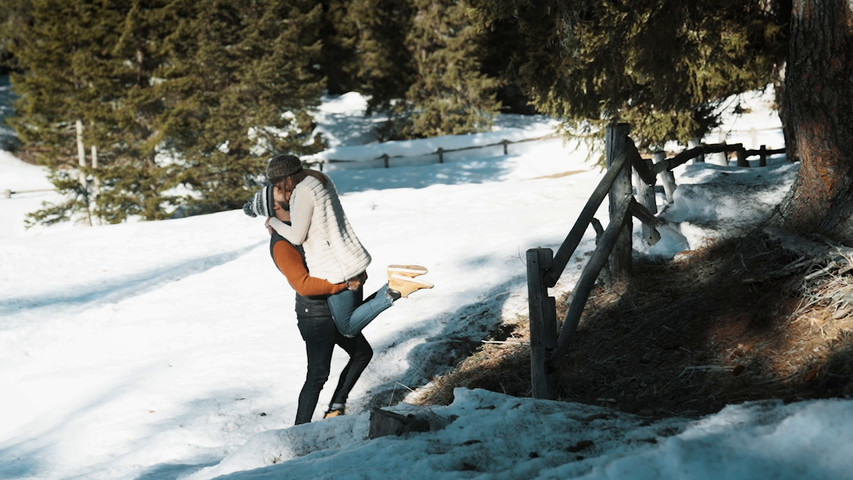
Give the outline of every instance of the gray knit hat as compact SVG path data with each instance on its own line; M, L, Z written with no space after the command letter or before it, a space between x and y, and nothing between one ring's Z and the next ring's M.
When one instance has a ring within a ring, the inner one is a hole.
M255 194L251 200L244 204L243 209L244 213L251 217L270 217L275 216L274 207L273 186L267 185Z
M303 169L301 161L297 156L289 154L279 154L270 159L267 168L267 179L271 181L277 179L289 176L299 172Z

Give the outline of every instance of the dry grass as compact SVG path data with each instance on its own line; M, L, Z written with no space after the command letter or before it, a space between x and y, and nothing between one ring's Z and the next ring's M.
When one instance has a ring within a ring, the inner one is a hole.
M589 300L568 356L559 363L558 396L562 400L604 405L631 412L657 416L707 414L732 403L771 398L786 400L853 396L853 280L849 273L835 274L792 254L763 235L755 234L679 255L675 261L635 264L633 277L622 285L598 286ZM421 404L445 404L451 401L454 387L484 388L517 396L530 396L529 349L526 317L505 323L503 329L450 373L438 379L418 396ZM565 318L565 306L557 318Z
M485 341L481 347L463 361L451 372L434 380L433 384L419 392L417 403L428 405L438 404L443 405L451 403L453 399L453 389L459 386L471 388L481 388L521 397L530 395L529 331L527 318L517 318L503 324L501 328Z

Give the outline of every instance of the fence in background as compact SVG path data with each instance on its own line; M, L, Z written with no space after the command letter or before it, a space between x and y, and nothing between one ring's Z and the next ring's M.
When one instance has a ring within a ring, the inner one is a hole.
M12 195L25 193L30 193L45 192L56 191L52 187L47 189L35 189L15 190L7 189L3 191L4 198L11 199Z
M445 155L457 152L488 148L498 147L502 148L503 155L507 155L509 150L509 145L547 140L561 137L558 135L552 134L543 136L512 141L504 139L494 143L456 148L448 148L438 147L435 151L423 154L411 155L390 155L386 153L376 157L365 160L327 159L316 163L322 171L324 163L340 163L349 164L364 163L369 161L382 160L384 168L392 167L391 160L400 159L435 156L438 163L444 163L445 159Z
M310 161L304 162L309 166L323 171L325 163L358 164L378 160L382 161L385 168L389 168L393 165L391 160L435 156L438 163L444 163L446 155L458 152L497 147L501 147L504 155L508 154L510 145L560 138L560 135L553 134L542 136L518 140L512 140L504 139L494 143L456 148L448 148L438 147L435 151L423 154L411 155L391 155L384 153L380 156L365 160L328 159L315 161ZM6 198L10 198L14 194L35 192L40 191L52 191L52 189L42 190L15 190L7 189L4 193ZM92 151L93 158L97 158L97 154L95 150ZM85 160L81 160L81 165L85 165Z

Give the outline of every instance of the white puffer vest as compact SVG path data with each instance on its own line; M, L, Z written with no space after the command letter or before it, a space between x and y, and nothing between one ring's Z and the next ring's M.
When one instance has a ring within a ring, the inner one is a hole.
M295 186L293 197L297 197L296 190L308 188L314 201L314 208L307 236L303 245L307 265L311 276L324 278L333 283L338 283L354 277L365 271L371 260L369 253L358 239L344 212L335 187L330 178L325 186L316 178L308 176Z

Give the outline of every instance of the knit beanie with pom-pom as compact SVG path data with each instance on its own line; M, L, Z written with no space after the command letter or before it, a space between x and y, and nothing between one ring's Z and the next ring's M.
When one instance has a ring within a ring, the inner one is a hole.
M270 217L275 216L274 207L273 186L268 185L265 186L253 196L253 198L244 204L243 209L244 213L251 217Z

